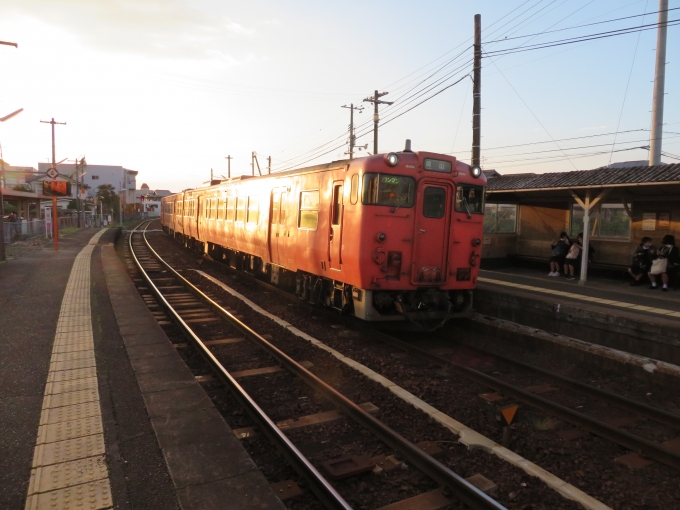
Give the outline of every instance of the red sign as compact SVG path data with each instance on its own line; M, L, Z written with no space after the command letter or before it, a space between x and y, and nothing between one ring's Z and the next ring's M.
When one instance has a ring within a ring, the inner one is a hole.
M51 181L43 180L43 194L51 196L69 196L71 193L71 183L64 181L57 181L53 180Z

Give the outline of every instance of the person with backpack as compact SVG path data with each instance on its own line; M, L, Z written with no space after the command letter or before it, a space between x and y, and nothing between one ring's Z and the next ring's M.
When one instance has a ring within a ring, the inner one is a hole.
M653 290L657 288L656 276L661 274L662 286L662 291L666 293L668 289L669 275L675 277L675 273L680 264L680 252L675 244L674 236L670 235L665 235L662 241L662 246L656 252L656 258L652 261L651 268L648 274L652 284L649 288Z
M561 232L559 240L553 240L551 244L550 272L548 276L558 277L559 276L571 243L566 232Z
M583 233L579 233L576 242L571 245L565 258L564 269L564 278L571 280L576 280L575 273L580 267L580 263L583 246Z
M649 237L643 237L639 245L636 249L632 257L631 265L628 269L628 273L633 277L633 281L629 284L632 286L637 286L644 275L649 272L651 266L652 256L655 252L655 250L652 244L652 239Z

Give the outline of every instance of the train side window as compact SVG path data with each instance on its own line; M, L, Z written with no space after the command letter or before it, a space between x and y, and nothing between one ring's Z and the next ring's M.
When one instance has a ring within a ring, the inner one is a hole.
M300 191L299 216L299 222L298 227L301 229L312 230L316 230L318 225L319 193L318 189L311 191Z
M280 226L281 225L285 225L286 221L286 200L287 192L283 191L281 194L279 221Z
M226 221L234 221L235 211L235 197L227 197L226 204Z
M206 199L205 202L205 217L207 220L210 216L210 199Z
M236 211L236 218L235 218L237 222L243 222L245 219L246 197L242 196L237 198Z
M332 215L331 220L333 225L339 225L342 207L342 185L335 185L333 188L333 194Z
M259 218L259 196L249 196L248 199L247 218L246 223L257 223Z
M424 191L423 200L423 215L428 218L443 218L445 213L446 205L446 191L444 188L436 187L426 187Z
M272 195L272 207L271 212L272 216L271 220L271 224L274 225L279 223L280 203L280 198L281 192L273 192Z
M353 205L357 203L358 201L359 179L359 174L354 174L351 178L350 202Z
M218 209L218 199L213 197L212 201L211 212L211 219L213 219L213 220L217 219Z
M225 200L223 199L218 199L217 202L217 219L220 220L224 220L225 216L225 212L224 207Z

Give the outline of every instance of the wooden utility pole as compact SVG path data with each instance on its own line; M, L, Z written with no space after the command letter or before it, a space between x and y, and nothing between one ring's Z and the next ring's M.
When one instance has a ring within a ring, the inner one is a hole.
M230 166L231 159L233 159L229 154L225 159L229 160L228 161L228 178L231 178L231 164Z
M361 106L356 108L352 102L350 105L351 106L343 105L342 108L348 108L350 111L349 139L349 152L346 154L349 154L349 160L353 159L354 150L356 139L354 132L354 125L353 118L354 110L361 112L364 108Z
M53 195L52 203L53 229L54 247L55 251L58 251L58 228L57 205L57 199L56 195ZM47 123L51 124L52 140L52 168L56 173L55 141L55 132L54 128L56 124L63 125L67 125L64 123L56 122L53 117L50 121L39 121L42 123ZM52 179L56 182L56 174Z
M481 61L482 57L481 46L481 14L476 14L474 18L474 54L473 77L473 126L472 149L471 166L476 167L480 167L481 122Z
M268 156L267 160L268 162L268 174L271 174L271 156Z
M649 165L652 166L661 164L664 95L665 83L666 47L668 15L668 0L659 0L659 7L655 74L653 100L652 119L649 161Z
M374 114L373 118L374 124L374 143L373 154L378 154L378 129L379 117L378 108L379 104L383 104L392 105L394 102L380 101L379 98L388 94L388 92L379 93L377 89L374 92L374 96L366 98L362 101L366 102L370 102L374 104Z

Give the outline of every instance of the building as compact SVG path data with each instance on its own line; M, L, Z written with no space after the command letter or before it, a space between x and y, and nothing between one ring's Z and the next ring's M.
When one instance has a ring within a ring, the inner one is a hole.
M42 188L36 188L32 182L39 175L37 169L30 167L6 165L4 161L0 160L0 187L2 188L3 204L3 211L5 205L11 206L12 210L16 210L17 215L25 219L40 219L41 215L41 203L52 198L42 195ZM6 216L8 211L4 211Z
M84 169L84 174L81 179L86 188L85 197L94 198L97 192L98 186L106 184L113 186L115 192L119 195L126 210L132 208L135 203L136 197L136 179L138 171L126 169L122 166L104 165L95 165L87 163ZM76 179L76 171L75 164L60 164L57 168L60 174L65 178ZM48 177L44 173L51 167L51 163L39 163L40 182ZM76 186L73 187L72 199L76 197Z
M160 202L161 198L174 194L169 190L153 190L144 182L139 189L135 193L135 212L143 213L145 217L160 217Z
M619 165L593 170L537 174L491 175L488 180L484 222L483 258L486 264L508 259L542 260L547 262L551 252L551 242L564 230L573 238L582 231L595 249L595 266L605 269L622 269L630 264L631 254L643 236L650 236L657 246L665 234L672 234L680 241L680 164L649 166L644 165L634 166Z

